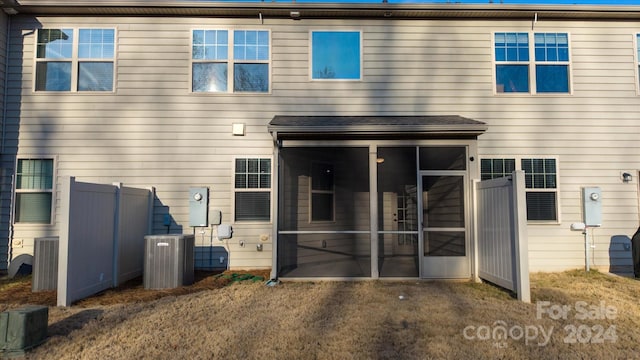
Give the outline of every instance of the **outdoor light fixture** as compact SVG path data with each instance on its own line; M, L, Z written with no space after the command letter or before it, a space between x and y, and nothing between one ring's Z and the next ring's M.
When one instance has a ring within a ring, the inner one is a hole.
M298 11L291 11L290 13L290 17L295 20L299 20L300 18L300 12Z
M632 175L630 173L626 172L625 172L623 173L622 174L622 178L623 182L628 183L632 181Z
M376 158L376 163L379 164L380 164L384 163L385 159L383 158Z

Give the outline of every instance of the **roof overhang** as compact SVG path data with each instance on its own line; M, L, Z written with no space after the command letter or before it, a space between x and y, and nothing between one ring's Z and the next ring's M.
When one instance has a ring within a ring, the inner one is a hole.
M381 2L361 3L287 3L256 1L252 2L212 1L206 0L0 0L1 5L8 14L8 8L13 12L37 15L154 16L202 16L207 17L268 18L292 18L292 12L297 13L294 19L355 18L405 19L531 19L535 17L539 20L621 20L638 21L640 17L640 6L598 5L536 5L482 4L431 3L393 4Z
M419 139L446 138L475 138L486 131L488 127L486 123L455 115L407 116L288 116L276 115L269 124L268 129L275 140L314 139Z

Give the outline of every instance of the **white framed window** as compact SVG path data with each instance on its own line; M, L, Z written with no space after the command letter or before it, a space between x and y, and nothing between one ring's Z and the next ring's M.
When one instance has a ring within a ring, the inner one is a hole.
M636 84L637 86L638 92L640 95L640 33L637 33L635 37L635 46L636 62L637 74L636 72L637 78Z
M509 175L515 170L523 170L525 173L526 193L527 211L527 220L533 222L559 222L558 187L558 165L557 158L553 157L489 157L481 159L481 179L484 180L502 177Z
M115 28L82 28L78 29L68 28L55 29L47 28L37 30L35 70L35 91L76 92L110 92L114 91Z
M54 181L55 177L54 170L55 163L53 158L17 158L15 177L15 194L14 223L19 224L51 224L54 201Z
M548 93L567 94L571 92L571 83L569 49L569 34L563 33L495 32L493 40L495 71L495 79L496 93L519 93L542 94Z
M192 31L191 82L191 92L246 93L268 93L270 89L270 32L266 30L235 30L213 29L196 29Z
M234 165L234 222L244 221L267 222L271 221L272 168L272 159L260 157L248 157L244 158L236 158Z
M334 168L332 164L314 162L311 164L310 199L310 222L323 222L335 220L335 200L334 177Z
M362 35L361 31L317 31L311 31L310 38L311 44L310 48L311 54L310 75L312 80L362 80Z

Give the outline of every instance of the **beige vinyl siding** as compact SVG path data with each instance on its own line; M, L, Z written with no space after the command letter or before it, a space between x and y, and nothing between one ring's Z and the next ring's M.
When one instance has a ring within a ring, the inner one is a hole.
M489 130L478 138L479 155L547 155L558 156L560 223L528 226L531 271L564 269L583 266L583 236L569 229L571 223L581 221L580 187L601 185L603 194L603 227L594 231L596 243L596 265L608 266L610 236L633 233L638 223L638 191L637 176L631 184L622 184L619 172L640 170L640 98L637 94L633 37L640 29L640 22L536 22L534 31L570 33L572 95L494 95L493 32L531 31L532 21L432 20L310 20L242 19L135 17L30 17L16 16L11 35L7 144L21 154L57 155L57 175L74 175L81 181L108 183L119 181L131 186L156 186L157 196L154 223L155 232L166 232L161 216L168 211L186 234L193 232L188 227L188 187L210 186L210 209L222 209L224 222L231 222L233 156L252 155L272 156L273 140L265 127L274 115L431 115L455 114L489 123ZM34 29L38 27L84 27L116 27L115 92L106 94L33 93ZM190 31L196 28L262 29L271 31L271 94L190 94ZM309 81L309 32L313 30L362 30L363 52L363 81ZM229 241L232 267L271 267L271 238L265 245L263 253L255 250L261 234L271 234L272 224L234 224L234 238ZM57 230L57 225L46 227L15 226L15 239L24 239L24 246L15 252L31 252L33 237ZM246 137L231 136L231 123L246 123ZM208 228L204 237L197 232L196 241L209 244ZM247 245L240 248L238 241L243 239Z

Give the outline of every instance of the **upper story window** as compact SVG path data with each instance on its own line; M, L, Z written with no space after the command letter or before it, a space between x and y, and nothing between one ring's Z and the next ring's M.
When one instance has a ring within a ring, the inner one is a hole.
M360 80L362 77L362 53L361 32L357 31L311 31L311 78L314 80Z
M14 223L50 224L52 219L53 199L54 160L50 158L40 158L36 159L18 159L17 163L15 187L16 196L15 203L15 214Z
M525 172L526 201L527 213L527 220L532 221L542 221L546 222L553 221L558 221L557 166L556 158L486 158L481 160L481 179L484 180L502 177L510 175L515 170L521 170Z
M270 35L268 31L248 30L193 30L192 35L192 92L240 92L263 93L269 92L270 44Z
M569 45L568 34L564 33L517 33L494 33L494 46L496 69L496 93L570 93Z
M35 91L113 91L114 85L115 29L92 29L37 29Z

